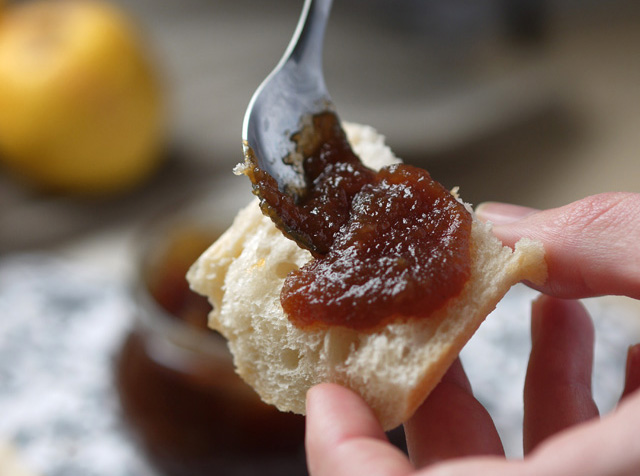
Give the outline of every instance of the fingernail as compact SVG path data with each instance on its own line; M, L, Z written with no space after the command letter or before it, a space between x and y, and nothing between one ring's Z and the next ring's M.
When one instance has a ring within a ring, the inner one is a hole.
M526 207L498 202L487 202L479 204L476 208L476 214L480 220L492 222L493 224L502 225L512 223L520 220L536 212L537 210L533 208Z

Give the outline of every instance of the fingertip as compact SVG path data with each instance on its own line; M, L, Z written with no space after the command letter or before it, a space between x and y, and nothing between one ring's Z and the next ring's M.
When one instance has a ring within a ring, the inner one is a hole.
M358 394L341 385L330 383L323 383L313 387L307 392L306 401L307 423L307 438L321 439L324 444L333 444L345 439L353 437L365 437L386 440L386 435L373 411Z
M334 420L340 420L340 413L344 411L347 406L357 405L358 402L352 403L358 397L349 390L339 385L331 383L321 383L309 389L306 395L306 403L307 433L314 433L316 427L331 426Z
M496 202L484 202L477 206L475 210L476 217L481 221L491 223L493 234L506 246L514 248L516 243L524 236L531 238L535 238L535 229L527 218L536 214L539 210L532 208L504 203Z
M482 221L488 221L496 225L503 225L516 222L534 213L539 210L527 207L498 202L485 202L478 205L475 210L476 216Z
M307 412L316 405L316 402L320 404L325 399L324 395L328 393L328 398L332 398L331 394L336 391L340 391L340 389L335 389L332 387L339 387L338 385L329 383L322 383L312 387L307 391L306 396L306 404Z
M337 384L320 384L307 391L307 403L306 450L309 473L314 476L362 476L370 474L391 475L402 475L409 474L413 468L404 454L389 443L384 432L373 411L358 394Z
M575 380L590 385L595 335L595 328L590 315L582 303L576 300L563 299L542 294L532 302L531 323L531 339L532 347L529 365L534 370L541 368L542 378L549 378L551 374L556 378Z
M569 298L577 298L611 294L640 298L639 247L637 238L639 222L628 218L637 216L640 211L640 193L606 193L584 198L564 206L543 211L501 203L491 202L480 204L475 211L480 220L494 223L493 233L505 245L513 248L522 237L530 238L543 244L548 271L548 279L544 285L534 287L554 296Z
M595 331L592 319L581 301L558 298L541 293L532 303L531 322L531 340L534 345L541 337L557 337L572 341L578 334L588 341L593 339Z

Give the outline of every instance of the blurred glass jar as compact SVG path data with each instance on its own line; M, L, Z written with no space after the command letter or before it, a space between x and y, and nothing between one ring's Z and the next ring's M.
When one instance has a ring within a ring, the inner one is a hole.
M230 197L217 194L145 231L151 238L142 243L136 296L139 305L135 326L128 335L116 360L115 374L124 417L154 465L165 474L172 476L241 476L262 475L294 476L306 474L303 444L305 419L298 415L282 413L261 401L255 392L237 376L224 338L206 327L207 315L211 308L206 299L191 292L185 278L187 269L228 223L222 223L221 211L230 207Z

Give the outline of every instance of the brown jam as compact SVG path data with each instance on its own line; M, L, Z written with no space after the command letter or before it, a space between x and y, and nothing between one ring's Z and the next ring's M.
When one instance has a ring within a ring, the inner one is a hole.
M304 143L301 153L306 157L303 164L307 186L304 197L293 197L280 191L276 182L269 174L254 165L247 173L253 183L254 191L261 199L261 207L264 213L272 218L279 228L302 247L312 252L316 258L328 254L337 233L349 217L352 200L364 185L373 181L376 173L362 164L360 160L352 151L345 136L334 115L326 113L314 117L315 134L310 141Z
M249 174L262 207L284 232L313 253L315 258L286 278L281 294L281 303L289 319L298 327L341 326L368 331L395 319L428 316L461 291L470 274L470 245L471 215L442 185L432 180L427 171L408 165L393 165L376 172L364 166L352 151L333 114L327 113L313 118L317 136L305 154L304 168L309 192L297 200L279 191L273 179L255 166Z

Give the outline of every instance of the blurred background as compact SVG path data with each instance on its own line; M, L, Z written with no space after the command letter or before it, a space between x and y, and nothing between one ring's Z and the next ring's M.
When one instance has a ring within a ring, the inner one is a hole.
M254 427L216 420L245 390L218 385L230 364L223 348L209 355L217 343L200 344L189 329L201 325L208 306L190 295L182 278L191 261L229 224L238 208L250 200L248 181L233 176L230 169L242 159L240 130L250 96L284 53L302 7L302 0L222 0L6 1L0 2L0 471L14 461L10 474L67 474L254 474L245 461L266 443ZM325 46L325 79L343 120L370 124L386 136L388 144L404 161L424 167L447 187L460 186L462 197L473 204L495 199L540 208L559 206L590 194L616 190L640 192L640 3L628 0L335 0ZM598 346L599 402L604 410L613 406L610 395L618 391L626 343L640 340L635 301L605 298L588 302L601 329ZM507 372L512 383L522 378L528 342L526 316L532 292L519 287L501 304L493 321L503 323L478 336L469 350L499 360L520 353ZM482 368L474 369L484 396L500 422L508 452L518 456L519 389L506 389ZM280 421L267 426L282 425L282 446L263 451L260 474L300 473L300 421ZM197 450L182 441L194 434L233 455L225 460L207 445ZM236 411L269 423L270 413L254 401ZM192 405L193 399L218 411L203 419L204 409L188 417L174 409ZM207 420L199 429L175 430L181 421ZM206 432L217 424L225 426L224 438ZM183 397L170 395L188 381ZM522 314L519 325L508 318Z

